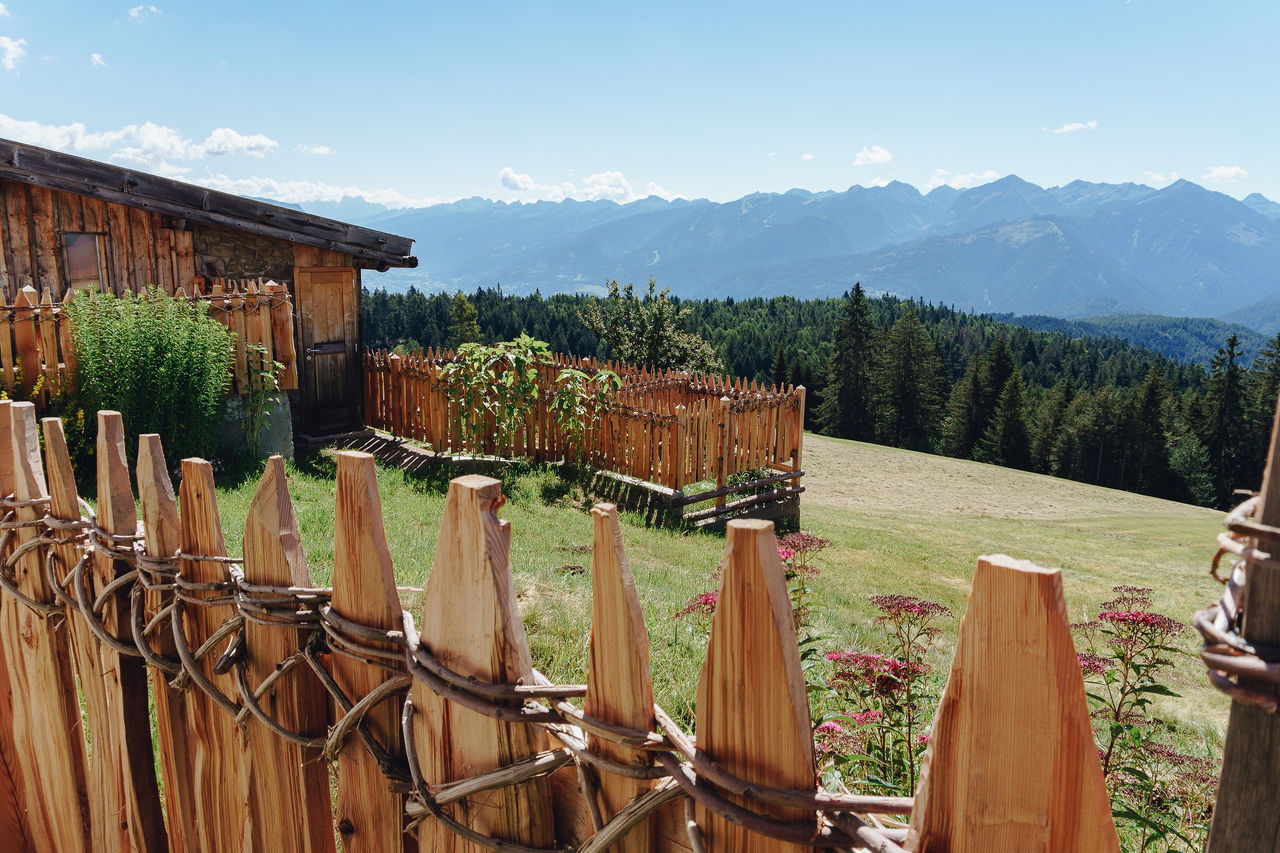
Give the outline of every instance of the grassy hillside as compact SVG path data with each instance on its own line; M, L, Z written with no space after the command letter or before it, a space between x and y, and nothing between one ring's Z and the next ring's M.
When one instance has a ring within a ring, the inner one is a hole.
M1161 611L1184 620L1218 594L1206 571L1222 515L1214 511L982 464L806 435L807 490L802 503L802 525L834 543L818 557L824 573L817 581L815 628L829 637L826 648L872 648L877 637L867 596L878 593L905 593L940 601L953 609L934 664L945 671L977 556L998 551L1062 569L1072 619L1109 597L1113 584L1136 584L1156 588L1155 603ZM526 470L503 475L507 503L500 514L512 523L512 564L519 599L537 665L555 680L578 680L584 677L590 590L590 555L580 550L592 540L587 498L552 471ZM722 536L649 528L637 517L624 518L624 536L650 632L658 700L681 717L689 715L704 647L700 630L673 616L691 596L708 589L724 544ZM402 584L421 587L429 571L443 503L444 476L386 469L379 474L389 545ZM332 577L334 484L331 460L321 456L292 471L291 487L314 580L327 585ZM1167 713L1215 732L1224 725L1227 703L1207 687L1201 669L1188 657L1173 688L1185 698L1168 701ZM254 482L226 487L219 495L228 543L236 549ZM1186 649L1194 646L1188 629Z

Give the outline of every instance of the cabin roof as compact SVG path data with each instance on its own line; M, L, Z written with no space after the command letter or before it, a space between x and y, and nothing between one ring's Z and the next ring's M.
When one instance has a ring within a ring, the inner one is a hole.
M410 254L413 240L280 206L5 139L0 139L0 177L174 216L180 219L210 224L353 255L358 266L383 270L393 267L417 267L418 260Z

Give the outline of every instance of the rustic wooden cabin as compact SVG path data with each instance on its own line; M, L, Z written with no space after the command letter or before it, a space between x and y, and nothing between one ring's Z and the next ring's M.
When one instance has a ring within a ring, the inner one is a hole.
M409 239L271 204L0 138L0 290L11 305L23 287L31 286L58 304L69 290L142 291L153 284L172 294L180 288L191 295L198 280L270 280L287 285L294 307L294 350L299 354L298 391L291 393L296 436L323 436L358 427L361 423L362 371L359 299L362 271L416 266Z

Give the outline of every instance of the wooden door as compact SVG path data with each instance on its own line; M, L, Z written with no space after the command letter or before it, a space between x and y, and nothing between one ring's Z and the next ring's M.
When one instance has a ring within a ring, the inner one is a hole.
M297 267L295 271L295 295L298 312L302 361L301 413L298 422L300 433L315 436L336 433L359 426L361 396L358 321L357 271L349 267Z

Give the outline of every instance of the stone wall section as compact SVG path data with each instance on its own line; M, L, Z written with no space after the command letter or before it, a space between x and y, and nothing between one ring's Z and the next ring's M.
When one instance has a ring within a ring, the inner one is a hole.
M194 224L192 228L196 272L208 278L225 277L235 279L256 278L271 279L280 283L292 284L294 261L293 243L211 225Z

